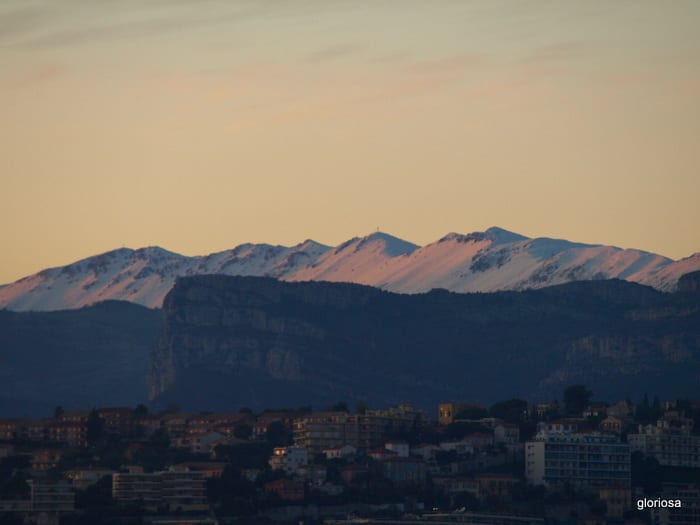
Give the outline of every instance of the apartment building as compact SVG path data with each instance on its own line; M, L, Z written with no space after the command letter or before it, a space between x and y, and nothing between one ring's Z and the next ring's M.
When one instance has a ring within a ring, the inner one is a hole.
M282 470L288 473L292 473L296 472L302 467L308 465L308 452L306 448L302 446L291 446L287 447L278 447L274 448L273 453L268 462L270 466L273 470Z
M121 502L140 504L149 509L167 508L172 511L178 510L189 511L203 511L208 509L205 487L205 476L201 471L197 471L181 469L146 473L137 468L133 468L128 472L115 473L112 477L112 494L114 499Z
M325 412L309 413L295 419L293 427L294 433L294 440L297 445L305 446L310 452L319 453L328 448L350 445L358 449L368 450L379 445L391 434L410 430L420 423L423 418L422 412L416 410L410 405L400 405L386 410L368 410L363 414L351 414L344 412Z
M628 444L622 443L618 437L596 433L575 433L542 431L536 436L534 441L527 442L525 447L526 477L530 483L554 487L568 483L578 488L596 490L602 487L615 487L628 488L631 484L630 448Z
M663 466L694 468L700 468L700 436L692 435L690 427L674 427L658 425L639 426L638 433L628 435L628 442L632 452L639 451L646 455L653 457Z

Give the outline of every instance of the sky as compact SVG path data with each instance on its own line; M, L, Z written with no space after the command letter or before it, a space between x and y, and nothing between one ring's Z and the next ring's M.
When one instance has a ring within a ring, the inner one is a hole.
M207 254L250 241L292 245L309 238L331 245L378 230L424 245L450 232L469 233L495 225L529 236L544 236L648 250L678 259L700 250L700 1L438 0L150 0L2 0L0 14L0 283L115 248L157 245L187 255Z

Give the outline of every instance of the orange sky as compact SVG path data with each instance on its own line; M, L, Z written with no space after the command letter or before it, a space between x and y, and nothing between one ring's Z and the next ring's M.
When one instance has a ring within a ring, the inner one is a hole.
M1 283L120 246L158 245L189 255L210 253L247 241L292 244L310 238L331 245L378 228L422 245L450 231L468 232L496 225L530 236L550 236L645 249L679 259L700 249L700 4L695 1L445 1L225 0L182 1L6 0L0 4L0 196Z

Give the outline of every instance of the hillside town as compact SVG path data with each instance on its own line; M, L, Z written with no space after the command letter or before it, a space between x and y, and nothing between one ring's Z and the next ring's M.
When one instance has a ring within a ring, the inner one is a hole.
M65 410L58 405L52 416L41 420L0 419L0 524L113 524L346 523L469 523L509 525L638 525L688 525L700 523L700 401L621 400L610 403L592 401L592 393L580 384L565 390L562 400L532 404L520 399L505 400L488 407L466 402L445 402L436 407L436 419L409 404L373 410L362 403L351 410L343 401L319 411L309 407L253 412L245 407L233 413L183 413L175 407L153 414L144 406ZM664 501L681 501L678 506L660 504Z

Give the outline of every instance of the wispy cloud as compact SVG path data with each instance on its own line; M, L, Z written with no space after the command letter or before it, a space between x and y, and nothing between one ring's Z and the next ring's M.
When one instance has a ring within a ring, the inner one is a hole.
M176 17L169 17L165 18L154 18L147 20L134 21L97 25L86 27L81 27L49 32L38 36L28 38L20 43L21 47L32 48L49 48L64 46L85 44L101 40L128 38L137 38L167 32L180 30L191 26L192 22Z
M118 4L107 2L73 0L62 7L70 6L74 9L55 9L52 4L15 9L0 13L0 44L26 49L39 49L88 44L105 40L121 40L157 36L167 33L200 29L208 25L234 24L238 21L261 16L261 9L249 3L235 4L223 2L199 3L194 8L192 2L180 3L170 0L160 3L131 3L126 1Z
M567 41L565 42L557 42L541 46L534 49L524 60L526 62L540 62L567 61L579 58L583 55L585 47L581 42L573 41Z
M340 43L322 48L310 54L306 58L306 62L315 63L328 62L357 53L363 47L359 44L355 43Z
M433 74L450 73L464 71L475 67L484 65L487 61L485 55L473 54L461 54L451 56L415 62L408 67L412 72Z
M25 7L14 8L0 12L0 43L24 35L41 26L43 21L46 19L46 14L37 8Z

